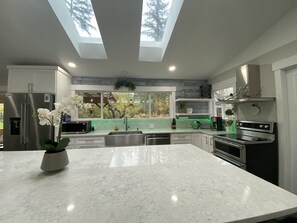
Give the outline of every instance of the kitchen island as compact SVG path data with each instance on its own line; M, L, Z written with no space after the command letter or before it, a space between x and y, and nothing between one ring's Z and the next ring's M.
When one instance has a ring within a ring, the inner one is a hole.
M44 151L6 152L0 152L0 223L23 222L127 222L131 223L143 222L257 222L291 214L297 212L297 196L290 193L232 165L192 145L181 145L143 146L74 150L68 150L70 163L63 171L52 173L46 173L39 170Z

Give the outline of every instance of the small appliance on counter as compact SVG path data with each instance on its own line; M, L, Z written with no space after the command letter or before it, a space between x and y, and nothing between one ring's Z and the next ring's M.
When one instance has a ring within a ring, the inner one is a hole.
M222 117L217 117L213 116L212 118L211 116L212 128L215 129L217 131L222 131L223 129L223 122Z
M69 122L63 122L62 125L62 134L84 134L90 132L92 128L91 125L91 121L71 121Z

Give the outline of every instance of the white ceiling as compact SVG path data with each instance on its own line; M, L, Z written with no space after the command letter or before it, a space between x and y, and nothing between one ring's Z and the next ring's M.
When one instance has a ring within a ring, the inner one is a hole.
M92 0L93 5L109 60L81 59L77 53L50 6L47 0L0 0L0 78L7 75L6 65L18 64L43 65L58 65L69 71L72 75L79 76L151 78L174 79L206 79L217 71L247 47L250 43L256 39L294 6L297 4L297 0L185 0L162 62L138 62L142 0ZM172 64L176 64L177 70L173 73L168 72L168 66ZM77 63L77 68L69 68L66 64L70 61Z

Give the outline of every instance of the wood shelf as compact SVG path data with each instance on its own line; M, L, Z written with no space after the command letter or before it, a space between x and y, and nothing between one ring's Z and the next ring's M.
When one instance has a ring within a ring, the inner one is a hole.
M175 100L176 104L177 105L181 103L190 104L191 102L191 104L195 103L195 104L199 105L199 103L203 103L203 104L207 103L208 109L209 110L203 110L206 111L208 112L199 112L199 110L193 113L176 113L176 116L186 117L201 116L209 116L209 117L213 115L212 110L213 112L213 104L214 100L213 99L205 98L179 98ZM193 109L194 111L196 110L194 109ZM203 111L202 109L201 111Z

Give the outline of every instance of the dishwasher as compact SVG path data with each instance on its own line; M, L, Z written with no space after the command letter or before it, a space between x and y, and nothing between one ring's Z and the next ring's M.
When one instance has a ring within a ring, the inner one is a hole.
M146 137L146 145L165 145L170 144L170 133L160 133L158 134L147 134Z

